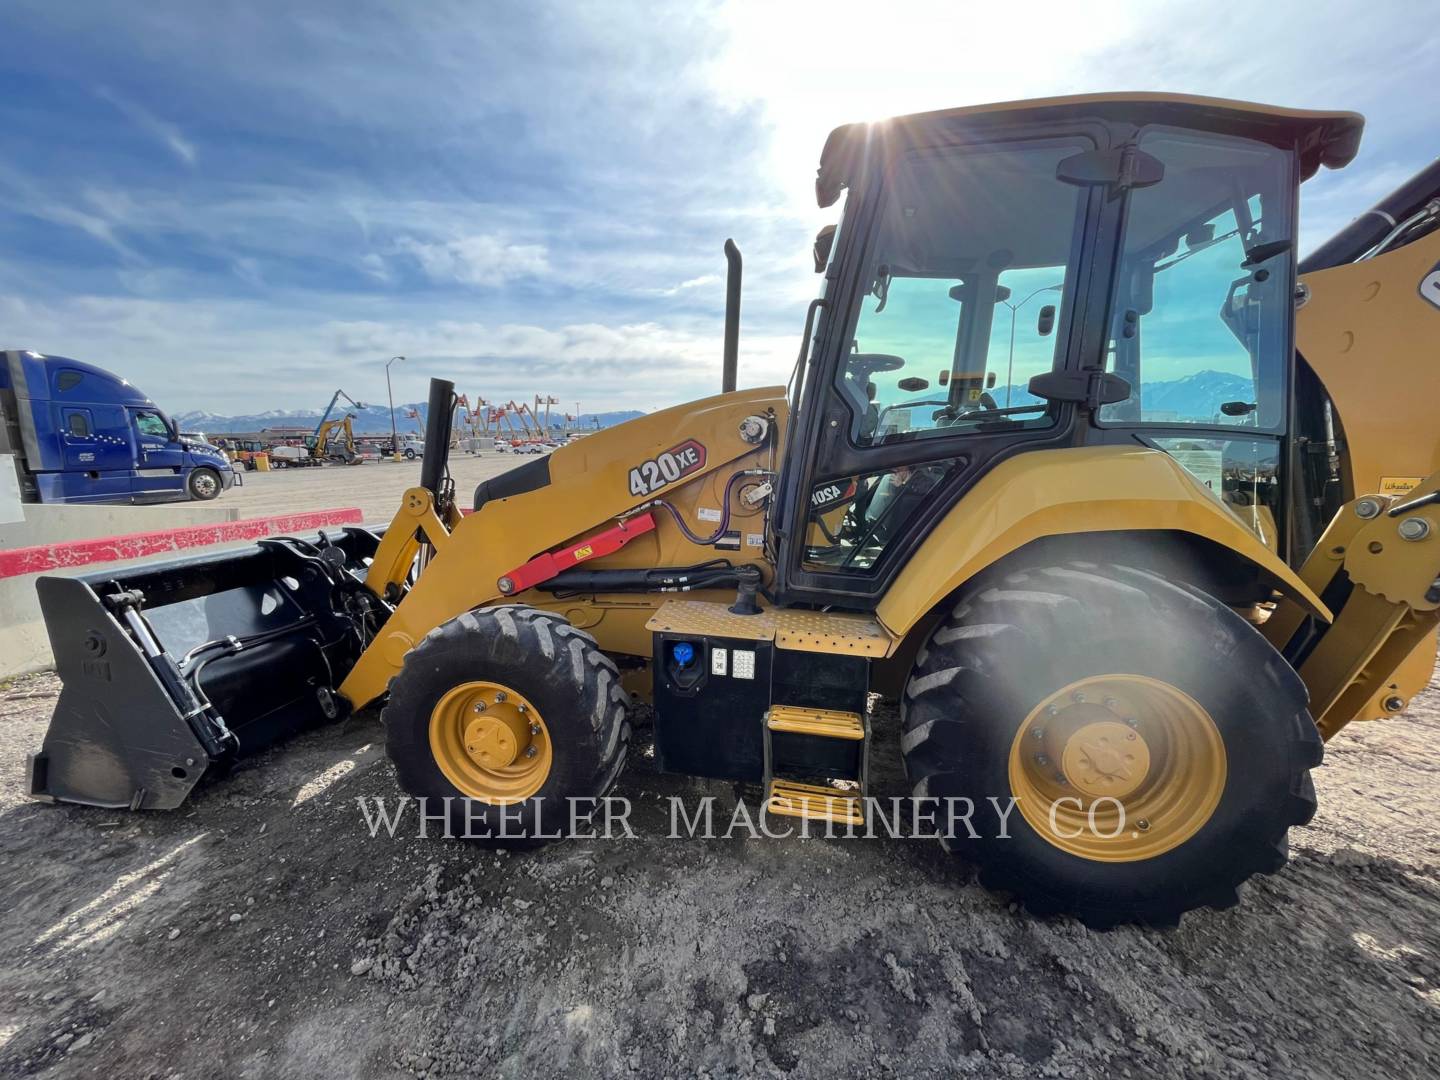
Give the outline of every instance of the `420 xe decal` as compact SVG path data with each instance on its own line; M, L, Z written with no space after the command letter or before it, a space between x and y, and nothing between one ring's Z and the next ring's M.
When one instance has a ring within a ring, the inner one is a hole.
M702 468L706 460L706 450L702 443L691 439L639 464L629 470L629 491L632 496L641 497L646 496Z

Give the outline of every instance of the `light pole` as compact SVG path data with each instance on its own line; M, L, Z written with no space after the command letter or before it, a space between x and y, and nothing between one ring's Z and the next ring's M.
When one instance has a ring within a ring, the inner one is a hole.
M1030 294L1017 304L1012 304L1007 300L999 301L1010 309L1011 315L1009 354L1007 365L1006 396L1005 408L1010 408L1013 379L1013 357L1018 310L1035 297L1046 291L1060 291L1064 286L1057 284L1040 288Z
M396 361L403 361L405 356L394 356L385 364L385 371L387 383L387 395L389 402L389 409L392 428L392 457L398 457L399 453L398 440L398 435L394 413L393 394L390 377L390 366ZM1012 319L1012 347L1013 345L1013 317Z

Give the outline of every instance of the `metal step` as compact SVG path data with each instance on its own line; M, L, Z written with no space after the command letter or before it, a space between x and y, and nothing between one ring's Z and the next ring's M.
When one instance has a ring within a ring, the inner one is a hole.
M858 741L866 738L865 727L861 717L854 712L795 706L778 705L770 707L766 715L767 730L822 737Z
M766 808L768 813L852 825L864 825L862 792L848 791L824 785L810 784L780 779L771 779L767 785Z

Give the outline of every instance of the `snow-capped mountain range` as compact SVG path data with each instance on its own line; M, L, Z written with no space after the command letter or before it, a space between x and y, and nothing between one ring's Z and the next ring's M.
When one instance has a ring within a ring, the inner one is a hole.
M1221 402L1253 399L1254 388L1250 378L1230 373L1208 370L1173 380L1142 383L1142 398L1147 416L1151 420L1209 421L1218 416ZM201 411L184 412L173 417L183 430L220 434L232 432L253 432L276 427L314 428L321 418L318 410L268 410L260 413L232 416ZM391 421L388 407L371 404L363 409L350 409L357 432L368 434L389 434ZM396 405L394 422L400 432L423 432L428 409L426 402ZM642 415L635 409L583 414L576 425L583 430L593 430L597 419L602 429ZM1009 401L1013 406L1037 402L1022 384L1010 387ZM1005 403L1005 386L991 391L1001 405ZM558 430L563 423L563 414L552 414L551 422ZM333 416L345 415L337 409Z
M254 414L230 415L193 410L177 414L173 418L182 430L218 434L260 431L273 428L296 428L313 429L321 419L320 410L268 410ZM335 409L331 418L353 415L356 433L389 435L391 428L390 411L386 405L368 405L362 409ZM402 433L423 433L428 412L428 403L396 404L394 417L397 430ZM600 428L607 427L641 415L637 410L622 410L581 415L570 427L593 431L598 419ZM551 412L551 425L559 431L564 423L563 413Z

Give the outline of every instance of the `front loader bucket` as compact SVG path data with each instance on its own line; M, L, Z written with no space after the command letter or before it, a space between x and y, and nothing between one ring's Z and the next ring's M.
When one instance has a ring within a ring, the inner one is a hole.
M373 556L379 537L363 529L347 528L338 536L266 539L250 548L72 578L42 577L36 586L63 689L41 750L30 758L30 793L37 797L115 808L170 809L180 804L203 775L289 735L342 715L346 705L334 692L389 609L360 586L366 560Z

